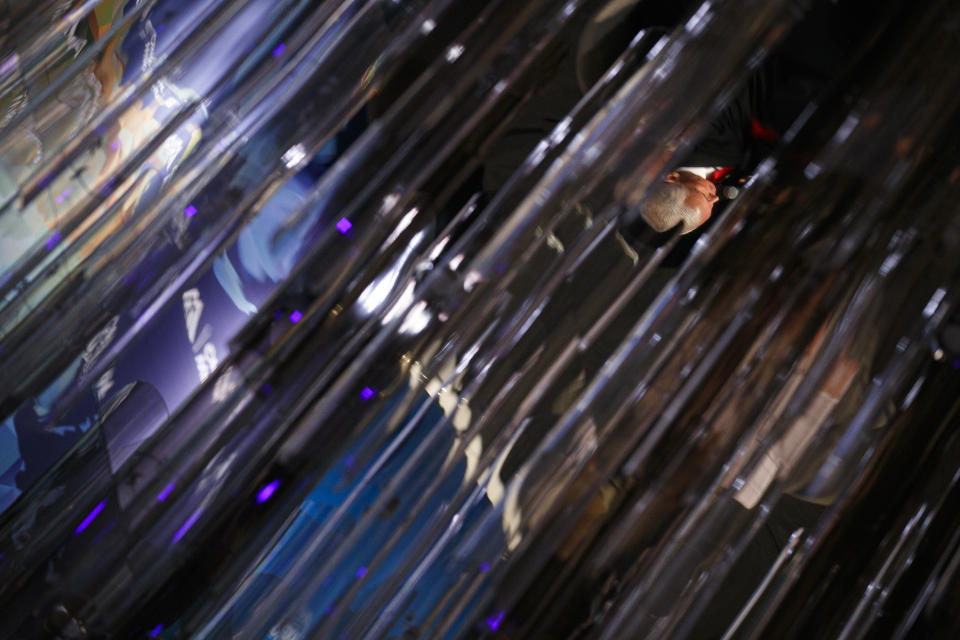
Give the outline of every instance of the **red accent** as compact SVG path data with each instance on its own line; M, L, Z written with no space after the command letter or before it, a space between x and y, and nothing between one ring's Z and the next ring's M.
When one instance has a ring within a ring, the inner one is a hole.
M733 171L734 167L722 167L714 171L707 176L707 180L715 184L719 182L725 176Z
M778 139L778 133L773 129L763 124L753 117L751 120L751 134L753 138L763 141L772 141Z

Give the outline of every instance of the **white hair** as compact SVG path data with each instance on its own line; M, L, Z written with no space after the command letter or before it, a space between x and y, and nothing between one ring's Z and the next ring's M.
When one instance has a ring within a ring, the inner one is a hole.
M671 229L679 223L683 225L680 233L687 233L698 227L700 223L701 213L696 209L685 204L686 199L689 194L688 188L681 184L670 182L665 182L657 185L651 189L650 196L643 205L641 216L656 232L663 232Z

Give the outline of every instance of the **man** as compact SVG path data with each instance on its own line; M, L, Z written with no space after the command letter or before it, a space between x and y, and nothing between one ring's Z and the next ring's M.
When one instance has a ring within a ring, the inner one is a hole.
M699 230L707 223L720 196L736 195L728 188L752 173L765 156L773 151L810 102L817 99L837 78L867 35L871 13L857 10L865 5L861 0L841 0L841 7L817 0L799 24L707 127L702 139L646 196L636 220L621 220L624 235L642 237L637 228L648 226L661 233L679 227L686 236L671 257L654 274L663 282L686 254ZM677 521L682 495L666 490L654 493L632 530L600 554L596 565L576 575L570 567L583 559L576 555L593 543L600 547L615 538L598 537L640 494L628 494L652 480L624 473L611 479L596 493L567 537L555 549L554 555L501 628L501 637L518 637L533 627L535 609L543 592L572 575L578 577L556 594L560 601L550 628L538 627L539 637L566 637L578 626L586 630L613 600L616 585L628 567L666 535L665 528ZM724 592L711 606L693 637L715 638L733 619L796 528L816 522L823 509L822 505L789 494L781 500L746 557L745 567L738 566ZM643 398L651 414L667 401L683 371L698 355L691 350L708 339L718 323L707 313L685 343L689 349L679 350L664 363L664 368ZM575 397L602 366L603 358L584 364L583 373L556 397ZM548 122L548 108L560 109L557 101L535 103L526 115L527 135L545 128L533 116ZM631 21L643 17L626 6L648 7L653 3L612 1L618 11L603 9L598 14ZM635 297L638 311L623 321L635 321L649 299L642 294L655 295L660 287L651 287ZM689 489L689 481L679 470L670 486L676 491ZM590 81L582 58L575 64L581 87ZM561 401L553 416L543 416L544 423L564 412L570 404ZM498 472L505 476L519 463L508 459ZM852 385L852 375L843 376L837 374L843 385ZM744 494L742 511L755 506ZM604 35L588 38L601 44L610 42ZM698 444L709 453L715 443ZM601 355L595 346L589 356ZM586 34L598 21L588 23ZM605 64L592 64L602 72ZM858 31L856 17L863 16ZM782 449L793 442L785 440Z
M668 174L662 184L652 189L641 215L643 222L661 233L681 224L684 235L706 223L720 195L728 199L736 196L739 183L752 173L760 161L773 151L810 102L817 100L839 76L867 33L862 0L847 0L839 3L813 1L803 19L749 79L737 95L708 126L704 136L683 161L684 166ZM637 221L626 220L628 228Z
M806 106L834 81L855 48L853 44L862 33L862 0L845 0L838 5L824 0L812 2L802 21L713 120L696 146L648 197L648 201L636 219L621 220L627 236L640 236L638 225L649 226L661 233L681 224L682 233L690 233L709 221L713 206L722 198L735 197L740 182L754 171L758 163L773 150ZM533 97L499 141L493 144L483 169L483 190L491 198L539 141L543 139L611 65L639 30L670 32L700 3L696 0L668 3L661 0L611 0L573 32L554 76Z
M667 231L681 224L681 233L688 233L701 226L710 218L714 204L719 200L716 184L703 176L690 169L681 169L669 173L661 184L654 188L641 214L645 222L656 231L663 232Z

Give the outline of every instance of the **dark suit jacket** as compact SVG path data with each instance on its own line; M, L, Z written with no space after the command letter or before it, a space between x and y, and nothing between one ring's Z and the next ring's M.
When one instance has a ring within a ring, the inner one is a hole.
M865 21L858 20L863 0L846 1L839 5L823 0L817 0L780 46L773 52L747 81L739 93L711 124L704 137L684 162L684 166L733 166L740 175L749 174L797 119L806 107L836 81L855 51L858 43L868 33Z

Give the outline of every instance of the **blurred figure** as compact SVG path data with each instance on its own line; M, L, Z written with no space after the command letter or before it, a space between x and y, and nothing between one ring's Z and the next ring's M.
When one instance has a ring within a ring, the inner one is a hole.
M713 206L719 199L716 185L709 180L688 170L678 170L668 174L662 184L653 189L642 213L643 220L657 232L665 232L681 224L681 233L689 233L703 224L710 218Z
M638 218L623 220L627 229L642 222L659 232L667 231L679 224L685 235L709 221L713 205L721 198L731 199L737 196L741 184L754 172L760 161L774 151L787 133L799 122L805 109L835 83L868 32L861 0L833 3L819 0L811 3L803 18L778 47L762 63L739 91L710 123L699 142L682 161L683 165L667 175L662 183L649 190L646 203L639 212Z

